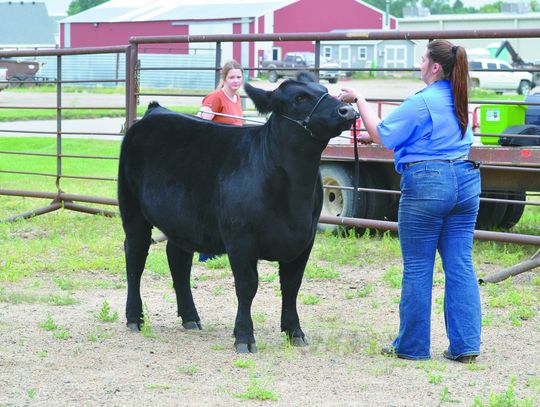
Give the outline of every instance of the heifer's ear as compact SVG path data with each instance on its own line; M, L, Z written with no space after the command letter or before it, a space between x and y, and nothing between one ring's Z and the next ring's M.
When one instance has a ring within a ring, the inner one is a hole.
M315 77L312 73L305 71L300 71L297 76L297 80L303 82L307 83L312 82L316 82L316 78Z
M254 103L256 108L259 112L264 114L272 111L270 100L271 100L272 91L266 91L262 89L256 88L252 86L248 83L245 83L244 88L246 93Z

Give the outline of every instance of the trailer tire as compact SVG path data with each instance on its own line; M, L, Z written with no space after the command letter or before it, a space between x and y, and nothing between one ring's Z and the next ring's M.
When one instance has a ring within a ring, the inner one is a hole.
M507 209L503 217L499 226L504 229L509 229L516 225L519 221L523 213L525 208L525 204L515 204L509 203L507 205ZM526 202L526 193L522 191L508 191L508 199L521 201Z
M352 189L334 189L330 186L353 188L353 172L350 166L345 164L329 163L321 163L320 168L321 178L323 186L323 204L321 214L323 215L343 217L364 217L365 205L358 205L360 214L353 213L353 199L354 193ZM350 227L344 227L335 225L319 223L318 227L319 231L330 231L335 234L346 234ZM365 193L359 192L358 197L359 203L365 200ZM363 184L361 176L360 187ZM325 188L324 185L329 186Z
M489 202L481 201L476 223L476 228L481 229L498 228L501 224L508 208L508 204L499 202ZM487 191L481 194L480 197L498 199L507 199L508 195L504 192L500 191Z
M339 81L338 80L337 78L332 78L328 79L328 82L331 84L335 84Z

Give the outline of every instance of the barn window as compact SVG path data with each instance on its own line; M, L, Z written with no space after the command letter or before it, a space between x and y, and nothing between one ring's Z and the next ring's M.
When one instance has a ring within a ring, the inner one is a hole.
M332 58L332 47L328 46L324 46L326 47L323 47L323 56L326 58Z
M358 47L358 58L359 60L363 60L367 59L367 47L361 46L362 47Z

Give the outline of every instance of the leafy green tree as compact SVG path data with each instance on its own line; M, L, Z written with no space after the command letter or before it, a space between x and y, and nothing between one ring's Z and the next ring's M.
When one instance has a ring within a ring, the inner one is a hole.
M391 16L398 18L403 17L403 8L409 6L415 6L417 2L416 0L390 0L389 5L389 11ZM367 3L379 9L379 10L386 11L386 0L366 0Z
M487 4L483 6L480 7L479 11L482 13L500 13L502 1L497 1L491 4Z
M92 8L101 4L107 1L108 0L73 0L69 5L68 10L67 12L68 16L74 15L86 10Z
M536 12L540 12L540 3L536 0L531 0L530 5L531 7L531 11Z

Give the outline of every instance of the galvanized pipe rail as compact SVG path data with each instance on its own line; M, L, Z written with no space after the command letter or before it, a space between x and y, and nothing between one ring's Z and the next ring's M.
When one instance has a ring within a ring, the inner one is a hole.
M279 34L253 34L231 35L196 35L131 37L129 42L136 47L132 55L136 55L138 47L147 44L182 43L215 42L217 51L215 69L217 83L221 62L221 50L220 43L225 42L237 42L302 41L315 41L315 72L318 76L320 65L320 41L356 40L425 39L504 38L540 38L540 29L501 29L499 30L469 30L429 31L414 31L402 32L398 31L378 32L330 33L301 33ZM478 238L487 237L496 240L501 239L501 235L509 235L509 242L517 239L511 234L480 231L474 235ZM535 236L523 236L518 239L521 243L535 244L540 245L540 239ZM139 94L137 90L128 97L128 110L134 111L134 108L129 106L136 103ZM384 228L380 221L364 220L363 227ZM516 168L516 171L529 171L540 172L540 169L528 167L524 168ZM333 223L337 220L322 216L319 221ZM128 114L128 127L133 121L135 116ZM378 69L376 70L407 71L411 69L393 69ZM505 168L498 166L484 166L495 170ZM499 199L489 198L482 198L483 200L497 202ZM395 99L390 101L401 103L403 101ZM400 193L397 191L384 191L388 193ZM476 136L490 136L483 134L477 133ZM505 135L492 135L496 137L502 137ZM136 77L136 72L132 72L133 77ZM353 221L347 226L354 226ZM515 202L501 199L500 201ZM365 71L372 70L365 67ZM495 101L493 104L503 103ZM531 136L518 136L517 138ZM523 104L519 102L515 104Z
M62 105L62 84L92 83L118 83L129 82L128 74L129 70L128 56L132 46L114 46L112 47L104 47L31 50L19 51L0 51L0 57L26 57L57 56L57 79L46 83L56 85L56 104L52 106L24 106L8 105L0 106L0 109L15 109L56 110L56 131L11 130L3 129L0 122L0 133L31 134L51 135L56 136L56 154L49 154L32 152L0 151L0 155L17 155L56 158L56 173L21 171L1 170L0 173L47 177L55 178L56 192L25 191L21 190L0 189L0 195L53 199L48 206L35 209L13 216L4 221L11 221L48 213L62 208L86 213L99 214L106 216L115 216L115 212L79 205L72 201L76 201L88 203L116 205L116 200L72 194L66 194L61 188L61 179L67 179L93 181L111 181L116 182L116 178L70 175L63 173L63 159L85 159L118 160L119 157L64 154L62 150L62 139L64 135L111 136L121 137L122 133L74 132L62 131L62 112L70 110L125 110L125 107L112 106L108 107L98 106L79 106L75 107ZM120 79L62 80L62 56L108 54L109 53L126 54L126 80ZM36 81L25 81L26 84L42 82Z

